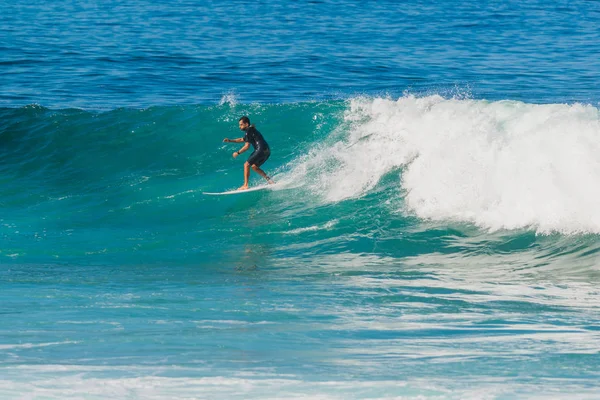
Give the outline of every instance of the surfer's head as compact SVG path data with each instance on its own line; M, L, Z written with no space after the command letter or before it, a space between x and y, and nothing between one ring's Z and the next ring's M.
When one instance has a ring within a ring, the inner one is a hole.
M239 120L239 126L240 130L247 130L250 125L250 121L248 117L246 116L242 116Z

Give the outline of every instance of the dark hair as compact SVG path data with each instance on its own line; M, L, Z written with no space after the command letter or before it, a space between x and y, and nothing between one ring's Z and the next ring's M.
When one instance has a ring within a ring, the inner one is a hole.
M238 120L243 122L245 123L250 124L250 121L248 117L247 116L243 116Z

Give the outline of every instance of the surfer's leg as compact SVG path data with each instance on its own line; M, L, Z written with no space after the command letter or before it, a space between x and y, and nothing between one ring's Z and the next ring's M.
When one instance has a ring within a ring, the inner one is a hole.
M252 169L260 175L265 179L266 179L269 184L273 184L274 182L270 177L266 175L266 174L258 165L254 164L253 166L252 164Z
M244 167L244 185L237 189L239 190L243 190L248 189L248 185L250 172L250 164L247 162L245 162Z

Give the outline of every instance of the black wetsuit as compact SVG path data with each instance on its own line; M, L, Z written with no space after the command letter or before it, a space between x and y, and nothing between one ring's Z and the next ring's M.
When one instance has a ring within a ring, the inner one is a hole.
M261 166L269 158L270 154L270 149L267 143L260 132L254 127L250 126L245 130L244 141L250 143L254 147L254 151L250 156L247 161L251 165Z

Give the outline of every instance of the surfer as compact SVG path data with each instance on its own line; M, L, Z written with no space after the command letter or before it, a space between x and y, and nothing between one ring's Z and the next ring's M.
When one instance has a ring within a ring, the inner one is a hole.
M244 138L231 139L225 138L222 142L231 143L240 143L245 142L245 145L239 150L233 153L234 158L245 152L249 148L250 144L253 146L254 150L244 165L244 185L237 189L240 190L244 190L248 189L248 184L250 172L250 168L266 179L269 184L273 184L274 182L260 167L270 157L270 148L260 132L256 129L254 124L250 125L250 119L246 116L244 116L239 119L239 129L245 132Z

